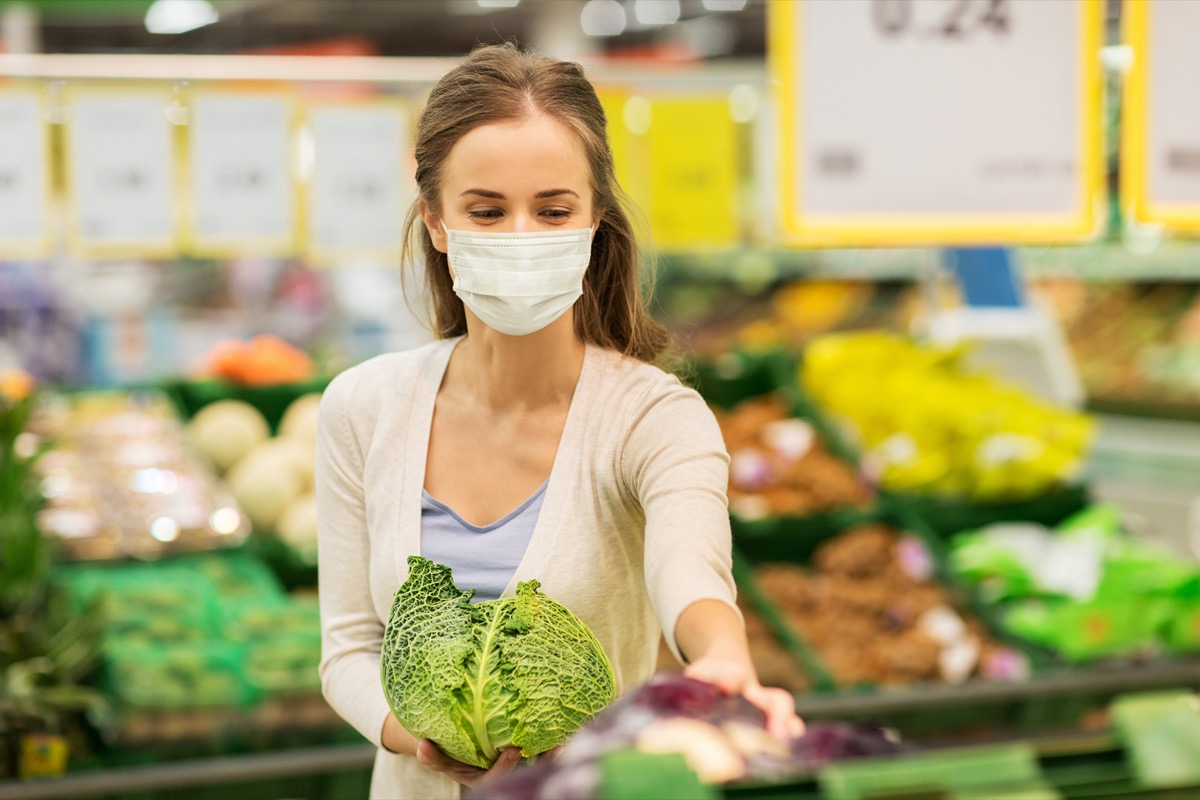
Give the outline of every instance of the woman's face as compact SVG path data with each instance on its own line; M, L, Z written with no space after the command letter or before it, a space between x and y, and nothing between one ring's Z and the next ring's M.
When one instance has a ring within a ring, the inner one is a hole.
M589 165L583 144L569 128L552 118L539 114L519 120L510 120L481 126L464 135L452 148L443 166L439 216L422 203L422 218L438 251L446 252L446 237L440 222L450 229L508 232L591 228L599 221L593 208Z

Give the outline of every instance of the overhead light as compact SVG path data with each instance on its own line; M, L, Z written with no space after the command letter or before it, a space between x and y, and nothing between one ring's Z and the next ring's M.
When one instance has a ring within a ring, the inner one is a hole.
M634 0L634 12L637 22L642 25L651 26L669 25L678 21L681 13L681 5L679 0Z
M494 9L514 8L520 4L520 0L475 0L480 8L489 10Z
M158 34L181 34L217 22L219 18L216 8L207 0L156 0L146 11L144 23L148 32Z
M705 10L715 12L729 12L740 11L744 9L746 5L746 0L702 0L702 4Z
M617 0L588 0L581 11L580 21L583 32L589 36L602 37L619 36L626 28L626 16L624 8Z

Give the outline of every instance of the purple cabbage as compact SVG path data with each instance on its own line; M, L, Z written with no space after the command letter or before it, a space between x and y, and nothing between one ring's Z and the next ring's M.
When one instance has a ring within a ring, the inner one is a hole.
M557 757L520 765L510 775L484 782L466 796L480 800L591 800L599 795L601 758L608 753L633 748L649 752L682 752L703 779L713 782L742 781L777 782L809 775L829 761L893 754L905 749L888 730L868 725L843 723L811 723L803 736L784 743L766 733L764 713L740 696L729 696L712 684L673 674L658 674L634 691L623 696L574 734Z

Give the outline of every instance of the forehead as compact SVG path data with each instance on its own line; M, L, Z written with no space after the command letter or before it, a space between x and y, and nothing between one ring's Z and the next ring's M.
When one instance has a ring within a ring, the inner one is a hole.
M443 168L443 196L451 197L468 188L484 188L515 197L525 193L532 194L548 188L570 188L583 196L591 183L586 151L580 138L563 123L544 115L535 115L520 119L492 123L473 129L459 139L451 149Z

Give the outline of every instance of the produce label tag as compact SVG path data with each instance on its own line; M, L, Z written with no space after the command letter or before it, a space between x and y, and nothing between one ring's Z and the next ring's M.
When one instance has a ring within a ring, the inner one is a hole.
M59 777L65 774L68 760L68 744L66 738L60 735L47 733L24 734L20 740L20 752L18 773L21 779Z

